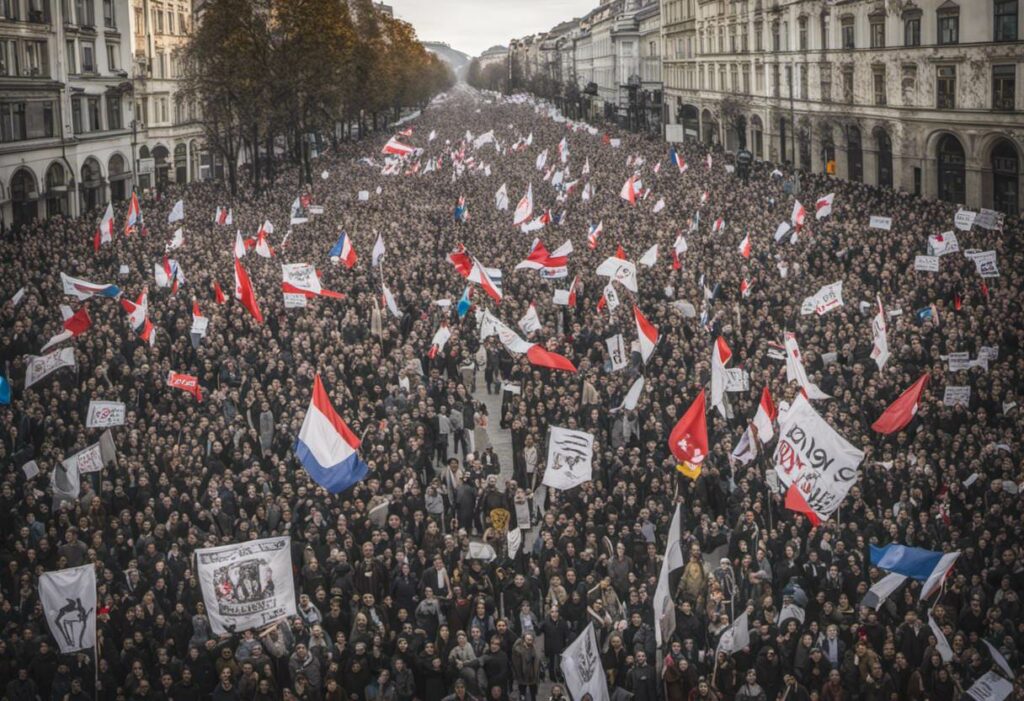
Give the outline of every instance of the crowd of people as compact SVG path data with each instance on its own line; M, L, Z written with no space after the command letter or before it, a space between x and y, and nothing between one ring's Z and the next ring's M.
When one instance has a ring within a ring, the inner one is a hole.
M218 181L139 194L145 225L126 237L122 202L114 241L93 251L99 211L78 219L55 217L10 233L1 241L1 357L13 400L0 408L0 687L7 699L413 701L536 701L541 694L581 701L562 681L561 653L592 622L609 691L642 700L835 701L953 700L994 666L986 640L1018 671L1024 664L1021 401L1024 386L1021 221L1008 216L1001 231L958 231L961 249L996 250L1001 277L983 279L963 253L943 255L939 274L913 270L929 235L952 230L956 206L805 172L798 196L806 205L835 192L832 216L808 220L795 241L772 238L793 207L788 168L760 162L741 180L730 155L690 142L675 146L690 167L681 174L663 142L625 133L575 129L535 103L458 90L424 110L401 140L424 151L384 175L383 136L343 145L318 158L314 183L301 183L298 169L281 168L272 187L246 187L232 200ZM857 482L835 516L818 527L788 509L772 481L772 443L745 466L730 457L766 386L779 403L798 394L773 350L786 331L796 331L810 377L832 398L813 403L831 426L866 453ZM290 535L298 616L256 630L214 635L195 571L194 550L274 535ZM318 372L339 414L359 437L368 477L345 493L331 495L310 479L292 452ZM708 413L711 450L696 480L677 471L667 434L710 378L712 341L721 334L750 378L750 391L729 394L733 418ZM36 585L41 572L93 563L99 594L96 649L61 656L46 623ZM884 573L870 563L869 546L891 543L963 553L938 595L919 602L920 582L911 581L875 609L860 602ZM117 463L82 477L78 500L53 500L50 475L61 461L99 438L84 422L91 399L125 402L126 423L113 429ZM549 425L594 434L593 479L567 492L543 487ZM479 332L476 311L488 310L512 327L533 302L543 326L527 338L571 359L577 373L539 368ZM86 306L93 326L72 340L77 364L24 388L26 360L62 327L59 305ZM141 341L118 302L98 297L80 303L62 292L60 274L115 285L133 301L147 285L155 342ZM672 578L675 630L659 647L652 598L677 504L685 564ZM619 247L634 262L656 242L661 252L616 309L599 303L605 282L594 270ZM249 239L269 219L273 258L243 257L265 322L259 324L232 296L236 230ZM500 305L472 284L470 313L460 317L457 304L468 283L445 258L460 245L503 277ZM304 308L284 307L281 263L311 263L341 299L317 297ZM888 437L869 429L887 405L925 371L931 379L911 426ZM627 368L614 370L605 339L618 334L635 341L634 302L659 330L659 342L645 364L634 341ZM535 235L551 248L572 240L568 278L551 280L514 266L528 255ZM549 207L556 220L531 235L512 227L512 208L532 183L537 215ZM155 287L152 270L180 225L185 243L171 252L185 278L178 291ZM563 136L573 188L563 199L535 164L545 148L553 165ZM840 279L845 305L822 316L800 314L803 298ZM890 361L881 372L870 357L878 297L889 311ZM745 611L750 622L750 644L731 654L717 652L722 634ZM948 354L997 346L997 358L955 373L947 369ZM359 255L352 269L327 257L342 230ZM619 197L623 181L638 171L650 196L633 205ZM203 398L166 386L170 370L197 376ZM291 204L300 196L324 212L290 227ZM640 375L647 380L635 410L616 410ZM944 405L946 385L971 387L969 404ZM555 305L552 296L578 276L574 306ZM210 322L204 338L191 338L193 303ZM928 615L948 639L953 659L942 660ZM431 354L431 340L442 323L452 331L444 350ZM673 266L671 244L682 231L689 246ZM891 231L868 228L871 214L892 217ZM511 437L511 455L500 455L491 444L503 433ZM215 224L216 207L231 207L233 226ZM497 210L494 194L505 182L512 205ZM177 199L184 201L185 221L166 223ZM497 141L473 150L472 138L491 130ZM387 251L375 268L370 254L379 235ZM393 293L399 317L381 299L382 283ZM473 556L480 541L492 546L495 558ZM749 260L736 251L747 233L753 246ZM452 215L460 196L469 210L464 222ZM586 234L599 221L603 230L592 249ZM500 415L486 415L493 394L500 394ZM507 531L518 529L524 539L512 550ZM228 294L218 305L214 283Z

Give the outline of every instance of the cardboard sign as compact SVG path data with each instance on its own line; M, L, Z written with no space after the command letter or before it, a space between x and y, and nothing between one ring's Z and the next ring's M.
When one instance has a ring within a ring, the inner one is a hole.
M955 406L959 404L968 407L971 397L971 386L946 386L944 392L943 402L945 406Z
M969 369L973 366L969 356L969 352L963 351L965 352L956 352L948 354L948 368L950 372L956 372Z
M609 357L612 367L612 371L618 371L628 366L628 357L625 350L624 340L622 334L617 334L606 339L606 344L608 351Z
M87 428L103 428L124 425L125 419L125 404L120 402L104 401L90 401L88 409L86 424Z
M882 229L880 230L890 231L892 226L892 217L887 217L872 215L870 219L869 227L875 229Z
M939 272L939 257L932 255L917 255L915 258L915 262L914 267L915 271L930 272Z
M294 293L283 293L284 299L284 304L285 308L306 308L308 299L307 301L306 295Z
M956 214L954 220L955 227L959 230L964 231L970 231L975 222L977 215L975 212L967 210L959 210Z

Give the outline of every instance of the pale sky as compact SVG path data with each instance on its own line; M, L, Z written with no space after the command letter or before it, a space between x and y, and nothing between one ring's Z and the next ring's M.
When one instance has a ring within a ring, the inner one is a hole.
M394 8L395 16L413 24L420 40L446 42L453 48L475 57L495 44L508 45L508 40L547 30L562 21L582 16L600 4L600 0L383 0Z

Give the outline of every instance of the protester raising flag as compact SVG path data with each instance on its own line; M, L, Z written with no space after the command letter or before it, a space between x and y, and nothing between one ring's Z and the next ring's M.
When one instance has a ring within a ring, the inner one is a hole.
M507 189L507 185L503 183L495 195L495 205L497 210L502 211L507 211L509 205L509 201Z
M168 223L171 224L184 219L184 205L183 200L178 200L175 204L168 216Z
M217 281L212 282L212 288L214 293L215 299L216 304L221 305L226 304L226 297L221 287Z
M451 336L451 332L447 324L442 322L442 323L432 338L431 345L428 352L428 357L433 360L439 353L443 352L444 348Z
M669 153L669 160L672 165L676 166L680 174L685 173L688 169L688 167L683 156L676 150L675 146L671 146Z
M522 332L528 335L536 331L539 331L542 327L535 305L531 302L525 314L517 323Z
M480 336L481 342L495 334L510 353L525 355L531 364L540 367L571 372L576 372L576 366L567 358L560 354L548 350L538 343L531 343L523 339L513 330L488 311L485 311L480 326Z
M787 382L797 381L803 393L808 399L815 400L828 399L829 395L825 393L809 380L802 362L802 358L795 334L791 332L785 332L784 339L787 369Z
M393 294L386 284L382 283L382 303L395 318L401 318L403 313L398 306Z
M637 201L637 195L642 186L635 175L628 177L620 192L620 198L635 206Z
M872 565L888 572L904 575L909 578L924 582L920 596L921 602L928 598L941 587L943 582L955 564L961 553L959 551L944 553L896 544L890 544L884 547L870 546L870 561Z
M746 610L739 616L738 616L731 626L722 633L717 648L717 652L731 655L741 651L750 646L751 640L749 628L748 612Z
M254 290L247 272L237 257L234 261L235 298L240 301L245 308L258 323L263 323L263 317L257 302Z
M883 369L890 355L888 347L887 332L887 323L886 314L881 301L881 297L878 297L878 311L872 321L873 347L870 356L877 364L879 371Z
M746 259L749 259L751 255L751 244L750 239L749 232L747 232L737 248L741 256Z
M672 598L670 577L673 572L681 568L684 564L681 543L681 513L682 505L676 505L669 529L664 556L661 565L653 600L656 644L660 647L672 636L676 626L675 603Z
M112 242L114 228L114 224L112 204L108 203L107 207L94 235L94 250L98 252L101 246Z
M921 395L929 379L929 373L925 372L916 382L895 400L871 426L873 431L884 434L891 434L901 430L907 426L918 412Z
M513 226L518 227L526 223L531 219L533 212L533 205L532 182L528 186L528 191L518 203L513 216Z
M343 492L364 479L370 470L357 453L361 443L335 409L318 373L315 377L311 400L294 449L295 454L311 478L318 484L334 494Z
M154 328L148 317L148 288L144 287L142 292L134 302L122 298L121 304L128 316L129 323L134 331L138 334L139 338L153 346L155 339Z
M164 288L171 287L171 294L176 294L180 286L185 283L185 277L177 260L168 258L165 254L159 262L154 264L154 274L155 282L158 288Z
M548 279L560 278L567 276L568 255L572 253L573 249L571 241L567 241L553 252L549 252L539 239L535 239L528 257L516 265L516 270L523 269L538 270L543 278Z
M193 395L198 403L203 401L201 387L196 376L170 371L167 378L167 386L175 389L179 389Z
M456 306L457 315L459 319L463 319L469 311L472 306L471 297L471 289L468 285L465 289Z
M590 225L588 228L588 233L587 238L589 249L596 249L600 235L603 233L603 221L599 221L597 225Z
M333 263L341 262L349 269L355 266L357 259L357 255L352 244L351 240L346 233L342 231L336 243L329 252L329 257Z
M642 360L645 364L653 353L659 337L658 329L646 319L638 306L634 305L634 314Z
M657 262L658 252L658 244L653 244L640 258L638 263L652 269Z
M791 215L791 224L799 231L804 224L806 216L806 211L802 204L797 199L794 203L793 209Z
M397 137L391 137L382 149L382 154L395 155L402 157L412 154L416 149L397 140Z
M816 219L820 220L831 215L835 194L831 193L816 201Z
M218 206L216 209L215 214L214 223L217 225L233 225L233 214L232 209Z
M702 464L708 454L708 440L705 401L705 392L702 388L696 398L671 431L668 441L668 447L678 462L677 469L686 476L695 480L700 473Z
M381 234L378 234L373 249L372 248L371 261L372 267L378 267L382 258L386 255L385 245L384 240Z
M124 233L127 237L136 231L136 226L142 222L142 214L136 192L133 191L129 203L124 230Z
M40 350L40 354L44 354L52 347L64 341L81 335L91 327L92 323L86 307L82 306L72 314L68 312L63 321L63 330L51 338ZM62 312L65 310L71 311L62 304Z
M711 373L711 405L718 410L722 417L728 419L731 412L727 410L725 403L726 366L732 357L732 352L724 338L718 336L712 348Z
M768 386L764 386L758 408L752 423L757 431L757 436L759 441L764 444L771 440L774 436L774 424L778 415L778 411L772 399Z

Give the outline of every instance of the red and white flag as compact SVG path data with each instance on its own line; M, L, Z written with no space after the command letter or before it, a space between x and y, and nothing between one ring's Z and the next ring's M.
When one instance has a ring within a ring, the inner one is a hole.
M533 206L532 183L528 184L528 191L518 203L514 213L513 220L514 226L518 227L527 222L532 217L533 211Z
M51 338L41 349L40 354L44 354L50 348L64 341L82 334L91 327L92 323L85 306L81 307L71 315L70 308L62 305L61 308L66 316L63 322L63 330Z
M114 224L112 204L108 203L107 207L100 223L98 226L94 236L94 250L98 251L102 245L111 243L114 230Z
M179 389L193 395L198 402L202 402L202 392L196 376L170 371L167 380L167 386L172 388Z
M233 251L235 259L239 259L245 256L247 252L247 248L241 236L240 231L236 230L236 238Z
M921 395L929 379L929 373L925 372L917 381L894 401L871 426L873 431L884 434L891 434L901 430L909 424L919 409Z
M752 291L753 281L745 278L741 280L740 287L741 295L745 298L749 297Z
M791 213L791 222L798 230L803 226L806 216L806 211L802 204L797 199L794 203L793 209Z
M467 279L470 281L480 285L484 290L496 303L500 303L502 299L502 291L500 285L489 272L475 257L471 257L472 262L472 266Z
M519 327L527 336L535 331L539 331L542 327L535 305L531 302L525 314L519 319L517 323Z
M136 226L142 221L142 215L137 195L133 190L129 203L124 230L124 234L128 236L136 230Z
M712 155L709 153L706 157L706 168L711 171L713 164Z
M637 193L641 188L635 175L629 177L623 186L620 192L620 197L635 206Z
M240 262L236 257L234 264L235 298L240 301L258 323L263 323L263 317L258 305L257 299L248 274Z
M658 329L654 325L650 323L642 313L638 306L634 305L634 314L642 358L645 364L653 353L659 337Z
M737 248L741 256L746 259L749 259L751 255L751 244L750 239L749 232L747 232Z
M524 354L530 363L536 366L571 372L576 372L577 368L568 358L556 352L549 350L540 344L527 341L489 312L485 310L483 320L480 326L481 341L495 334L510 353Z
M393 294L386 284L382 284L382 299L384 306L388 309L391 314L397 318L401 318L403 316L403 312L399 308Z
M708 441L705 402L705 391L702 389L696 398L671 431L668 441L668 446L672 454L684 469L683 473L694 478L700 473L700 467L708 454Z
M215 302L219 305L223 305L226 301L226 297L218 281L214 281L212 285L213 290L215 297Z
M774 437L774 424L778 415L778 411L773 401L768 386L763 388L758 408L752 423L757 431L757 436L762 444L766 443Z
M121 304L128 316L129 323L142 340L146 341L152 346L155 341L154 327L148 317L148 288L144 287L142 292L134 303L127 299L122 299Z
M231 208L226 208L218 206L215 213L215 224L220 225L233 225L233 213Z
M711 370L711 402L713 407L717 409L724 418L728 418L725 402L726 364L731 360L732 352L723 337L718 336L712 349Z
M411 154L415 151L414 147L402 143L392 136L382 149L382 154L387 154L401 156L406 156Z
M802 362L802 356L794 333L787 331L784 335L784 340L787 369L787 382L795 381L800 385L802 392L807 399L812 400L827 399L831 397L825 393L815 384L809 380Z
M443 351L451 335L450 331L447 324L443 323L435 333L432 339L430 348L427 355L431 359L435 358L437 354Z
M816 201L816 219L820 220L832 214L832 210L835 194L836 193L830 193Z
M257 254L265 258L271 258L273 255L273 249L269 246L264 229L261 226L254 249Z
M712 232L713 234L717 234L723 231L725 227L725 221L722 217L718 217L713 223Z
M603 232L603 221L599 221L598 225L590 225L587 238L588 242L588 247L592 249L596 249L599 237Z

